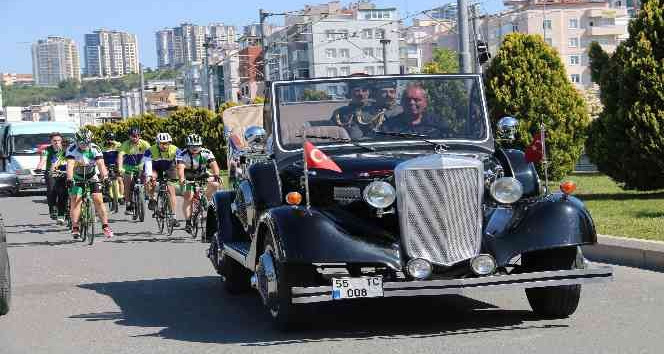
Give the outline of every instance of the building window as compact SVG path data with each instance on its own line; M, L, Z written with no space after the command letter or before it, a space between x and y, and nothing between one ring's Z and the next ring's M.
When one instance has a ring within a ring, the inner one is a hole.
M330 77L334 77L338 76L338 73L337 68L333 67L328 67L327 70L327 76Z
M378 39L384 39L385 37L385 30L383 29L376 29L375 34L375 38Z
M551 30L552 28L552 21L549 19L545 19L543 22L543 29Z
M553 38L546 38L545 41L549 46L553 46L552 39Z
M371 29L363 29L362 32L362 39L373 39L373 30Z
M327 59L328 58L336 58L337 56L336 49L330 48L329 48L325 51Z
M377 68L377 72L380 76L381 75L385 74L384 66L378 66Z
M577 29L578 27L578 19L574 18L573 19L569 19L568 26L569 29Z
M340 75L342 76L346 76L350 75L350 67L346 66L340 68Z
M339 52L339 57L342 58L349 58L349 49L340 49Z
M579 45L579 39L576 37L572 37L568 39L568 46L571 48L577 48Z
M512 32L519 32L519 28L518 24L513 24L512 27Z
M569 58L569 65L580 65L580 55L570 55Z
M579 74L571 74L570 77L571 82L576 84L580 84L581 82L581 75Z
M376 74L375 73L374 68L373 66L366 66L364 69L365 74L372 75Z
M363 55L365 58L369 58L374 56L373 49L374 48L363 48Z
M380 48L375 48L375 57L378 59L382 59L383 57L383 52L382 47L378 47Z

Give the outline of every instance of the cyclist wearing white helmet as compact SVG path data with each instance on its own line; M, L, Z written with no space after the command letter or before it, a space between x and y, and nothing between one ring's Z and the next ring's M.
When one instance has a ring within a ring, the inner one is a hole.
M219 188L221 183L219 166L212 152L207 149L202 147L202 138L196 134L191 134L186 137L186 148L180 151L176 159L177 165L177 171L180 184L185 185L187 180L191 181L196 179L206 173L210 174L207 185L206 194L208 200L211 200L213 194ZM183 196L184 201L183 206L183 211L186 221L186 232L192 232L191 217L191 208L193 197L193 187L187 186Z
M179 150L172 142L172 136L168 133L158 133L156 139L156 144L145 151L143 159L145 176L147 176L146 190L150 199L148 206L149 209L154 211L157 204L154 195L157 179L168 179L167 186L170 196L171 211L175 212L176 208L176 198L175 187L177 184L177 175L175 169L176 164L175 162L177 154ZM177 218L174 218L174 226L178 226Z
M98 146L92 143L92 132L84 128L75 134L75 143L68 148L66 154L67 163L66 176L66 184L69 189L70 201L70 214L72 222L72 235L76 240L80 235L79 227L78 223L81 209L83 192L83 188L77 185L79 183L92 183L92 187L91 192L96 211L102 222L102 228L104 235L108 238L113 237L113 232L108 223L108 217L103 200L99 175L101 175L101 179L106 183L108 176L108 172L104 163L103 155Z

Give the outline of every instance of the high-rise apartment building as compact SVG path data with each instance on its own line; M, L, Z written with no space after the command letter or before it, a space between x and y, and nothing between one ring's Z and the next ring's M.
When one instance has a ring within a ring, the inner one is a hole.
M110 77L121 76L132 73L138 73L139 67L138 40L135 35L124 32L101 29L85 35L85 58L87 75L93 77Z
M236 48L236 31L235 27L221 24L212 24L208 26L201 26L188 23L183 23L177 27L164 29L156 32L156 43L158 62L159 67L177 67L189 65L193 62L204 62L205 56L205 45L206 37L210 37L210 47L222 50L230 50Z
M69 79L80 80L80 70L79 55L76 43L72 40L67 38L51 36L45 39L39 40L32 45L33 75L35 84L41 86L55 86L60 82Z
M624 1L618 0L511 0L504 3L508 6L513 6L513 10L485 18L482 24L482 34L489 44L490 52L495 53L506 35L513 32L517 32L541 35L548 44L555 48L566 66L568 77L573 84L580 88L588 88L593 86L589 67L588 50L591 42L598 42L606 52L612 53L616 49L618 44L628 36L627 27L629 17Z

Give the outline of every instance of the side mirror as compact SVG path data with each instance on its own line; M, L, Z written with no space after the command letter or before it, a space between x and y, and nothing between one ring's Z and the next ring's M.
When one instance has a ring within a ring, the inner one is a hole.
M505 141L511 143L516 139L516 135L518 128L519 122L516 118L509 116L505 116L500 119L497 124L497 136L500 140Z
M266 131L262 127L254 126L249 126L245 131L244 137L245 141L251 150L257 151L265 149L266 135Z

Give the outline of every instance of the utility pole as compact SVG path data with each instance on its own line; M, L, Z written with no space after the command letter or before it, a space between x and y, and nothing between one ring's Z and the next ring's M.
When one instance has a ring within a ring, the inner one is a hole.
M143 68L142 64L139 63L140 81L140 104L141 102L140 109L140 114L143 115L145 114L145 108L146 106L144 89L145 85L144 78Z
M461 70L461 73L471 73L472 69L469 50L469 34L468 11L468 0L457 0L458 16L459 40L459 62Z
M479 31L480 27L479 20L479 4L473 4L471 9L472 13L473 33L473 47L475 67L475 73L482 74L482 69L483 71L482 65L479 59L478 46L480 35Z
M260 35L260 45L262 54L264 59L263 72L263 80L268 82L268 74L267 55L265 41L265 21L269 14L265 11L263 9L259 9L259 13Z
M388 62L387 49L387 45L390 44L391 40L387 39L381 39L380 42L382 45L383 66L384 68L383 74L388 76Z
M210 48L212 47L211 42L212 37L207 35L204 43L205 53L205 65L204 63L205 68L206 78L208 86L208 106L211 111L214 112L216 111L215 105L214 94L214 87L213 74L211 69L210 58Z

